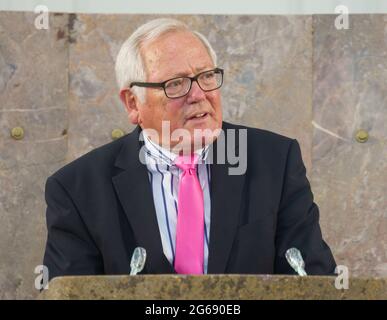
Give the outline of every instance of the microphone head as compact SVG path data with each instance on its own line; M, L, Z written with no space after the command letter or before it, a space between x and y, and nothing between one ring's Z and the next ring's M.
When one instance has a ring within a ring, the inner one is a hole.
M146 251L144 248L140 247L136 247L132 255L131 262L130 264L131 270L130 274L132 275L136 275L138 273L142 271L145 265L146 257Z
M293 248L288 249L285 254L285 256L290 266L301 276L305 276L307 275L304 269L305 265L304 261L300 252L298 249L293 247Z

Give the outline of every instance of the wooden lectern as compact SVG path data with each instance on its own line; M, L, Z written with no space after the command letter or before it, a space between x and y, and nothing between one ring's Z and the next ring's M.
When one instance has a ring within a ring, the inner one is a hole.
M233 300L244 299L248 300L277 299L309 299L313 300L340 299L368 299L387 300L387 278L349 278L348 289L336 289L335 284L335 277L321 276L309 276L305 277L281 275L212 275L194 276L172 275L140 275L132 276L124 275L122 276L71 276L54 278L49 284L49 288L40 294L39 299L100 299L157 300L161 299L172 300L180 299L187 300L207 300L218 299Z

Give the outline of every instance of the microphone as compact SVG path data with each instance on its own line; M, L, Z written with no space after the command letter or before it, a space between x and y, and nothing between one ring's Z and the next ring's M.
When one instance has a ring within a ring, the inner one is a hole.
M146 258L146 251L144 248L140 247L136 247L132 255L130 266L131 269L130 274L131 275L135 275L143 270L145 264Z
M304 268L306 266L305 265L304 261L300 252L297 248L291 248L286 251L285 256L290 266L296 271L298 275L302 276L306 276L307 274Z

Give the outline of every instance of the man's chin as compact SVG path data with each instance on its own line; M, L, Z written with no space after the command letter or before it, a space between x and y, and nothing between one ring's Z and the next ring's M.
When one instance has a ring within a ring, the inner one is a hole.
M216 140L220 133L221 129L217 128L213 130L209 128L199 129L201 128L196 128L190 132L189 130L190 134L185 136L180 139L178 143L172 143L173 147L173 153L180 153L189 154L194 152L194 151L202 149L207 146L212 144Z
M207 128L195 128L193 131L193 137L191 141L191 145L195 150L204 148L205 147L213 143L218 137L220 133L221 129L222 128L215 127L211 128L205 127Z

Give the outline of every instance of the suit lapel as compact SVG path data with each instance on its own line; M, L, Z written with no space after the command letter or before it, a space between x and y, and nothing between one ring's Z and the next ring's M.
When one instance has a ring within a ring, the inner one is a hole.
M229 175L229 169L231 166L226 160L226 164L217 164L217 154L219 147L220 136L214 144L213 153L213 163L211 166L211 226L209 244L209 252L208 273L225 273L228 260L230 253L237 228L241 205L242 192L246 175ZM225 136L225 146L227 146L226 132L224 130ZM238 140L236 139L235 148L238 148ZM223 129L226 129L224 124Z
M175 273L174 269L165 256L163 252L162 245L154 204L153 197L146 166L141 163L139 159L139 155L141 144L139 140L139 135L141 130L138 126L133 132L128 135L119 154L116 159L115 165L124 170L112 178L113 183L119 199L131 226L138 246L145 247L147 254L147 258L145 268L148 273Z

